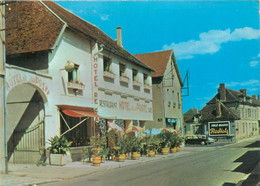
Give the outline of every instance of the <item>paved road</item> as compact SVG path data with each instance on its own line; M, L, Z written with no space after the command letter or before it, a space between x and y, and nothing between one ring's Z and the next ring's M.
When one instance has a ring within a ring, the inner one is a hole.
M144 185L166 185L173 186L171 185L184 186L210 186L233 185L246 178L259 161L259 147L250 147L250 144L255 144L254 140L217 148L211 148L207 150L194 153L179 157L171 157L164 159L126 167L115 169L78 178L65 180L60 182L48 184L51 185L92 185L97 186L109 185L117 186L125 185L123 186Z

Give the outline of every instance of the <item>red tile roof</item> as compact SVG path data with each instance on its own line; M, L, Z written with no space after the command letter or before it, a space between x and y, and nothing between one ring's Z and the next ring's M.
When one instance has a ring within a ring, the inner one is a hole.
M68 28L97 42L105 45L105 49L134 63L149 70L153 71L153 69L143 63L123 48L117 45L116 41L111 38L96 26L80 18L52 1L20 1L11 4L6 10L6 26L9 28L6 32L7 48L7 55L48 50L53 48L64 25L68 26ZM10 6L11 10L8 10Z
M183 84L179 70L174 54L172 49L170 50L168 50L155 52L138 54L133 55L147 65L156 70L154 71L156 72L152 72L152 77L160 77L164 76L164 75L167 65L171 58L173 59L173 61L181 86L183 86Z
M167 50L165 51L161 51L148 53L136 54L134 56L152 68L156 70L156 72L152 72L152 77L155 77L164 76L164 73L166 69L168 63L172 54L173 50Z
M18 2L8 4L10 5L6 7L6 47L7 55L22 53L41 51L47 50L52 48L64 24L55 16L43 5L38 1L24 2L16 1Z

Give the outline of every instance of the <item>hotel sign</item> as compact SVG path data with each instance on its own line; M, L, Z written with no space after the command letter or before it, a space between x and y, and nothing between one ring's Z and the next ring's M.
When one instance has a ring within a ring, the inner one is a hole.
M210 122L208 123L209 127L209 135L212 136L228 136L230 133L230 122L228 121L225 121L221 122Z

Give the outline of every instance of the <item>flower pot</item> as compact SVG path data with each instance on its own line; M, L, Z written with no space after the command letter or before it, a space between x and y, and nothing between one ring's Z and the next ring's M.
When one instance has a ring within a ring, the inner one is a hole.
M67 161L67 157L66 154L50 154L49 163L51 165L65 165Z
M154 157L155 156L155 152L151 150L149 150L148 153L148 157Z
M177 152L181 152L181 147L177 147Z
M125 160L125 154L119 154L117 158L117 161L120 162L124 162Z
M132 152L132 154L131 158L134 160L139 160L140 158L140 153L138 152Z
M169 151L169 149L167 148L162 148L162 152L161 150L162 154L163 155L167 155Z
M172 153L176 153L177 152L177 148L175 147L174 147L170 149L171 154Z
M101 162L101 156L93 156L93 162L92 160L93 166L100 166Z

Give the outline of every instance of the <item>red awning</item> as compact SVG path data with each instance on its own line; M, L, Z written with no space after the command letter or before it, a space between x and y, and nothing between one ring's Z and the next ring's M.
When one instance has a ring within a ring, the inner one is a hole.
M83 107L67 105L59 105L59 106L64 114L65 114L71 117L100 117L100 116L96 114L93 110L93 108L87 107Z

